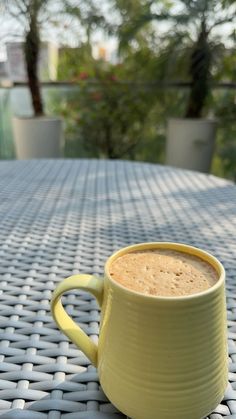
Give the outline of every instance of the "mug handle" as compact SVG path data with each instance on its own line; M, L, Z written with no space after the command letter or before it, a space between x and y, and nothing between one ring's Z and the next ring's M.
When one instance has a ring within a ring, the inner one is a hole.
M81 274L68 277L61 282L54 291L51 300L51 309L53 317L58 326L67 337L81 349L90 360L95 367L97 367L97 346L77 324L72 319L66 312L63 307L61 301L61 297L66 292L75 289L80 289L89 292L95 296L101 308L103 297L103 280L92 275L82 274Z

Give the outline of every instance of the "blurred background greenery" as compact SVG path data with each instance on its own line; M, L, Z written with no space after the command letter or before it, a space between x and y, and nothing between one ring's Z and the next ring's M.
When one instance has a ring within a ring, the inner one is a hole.
M62 41L59 56L57 82L70 81L70 85L61 85L43 88L43 97L47 112L63 116L65 125L65 157L80 157L119 158L160 163L164 163L166 126L168 117L184 117L191 97L193 78L199 80L202 70L198 63L204 60L210 64L204 70L207 77L198 88L197 95L204 95L204 102L200 112L203 117L215 117L218 122L217 141L212 167L212 173L236 181L236 80L235 23L232 12L236 1L194 0L179 1L107 0L108 12L103 14L96 1L89 0L85 5L79 1L69 1L64 2L63 16L69 17L82 28L87 36L79 37L72 48ZM10 125L6 123L14 110L14 95L18 89L18 95L26 95L23 87L10 90L2 88L0 93L1 117L0 126L2 131L0 141L1 158L11 158L14 152ZM101 56L95 58L92 50L93 36L98 30L102 30L108 38L112 37L117 40L118 50L117 58L114 63ZM207 40L199 51L199 28L204 29L202 25L202 15L208 28ZM229 24L226 37L224 29L226 23ZM109 19L109 10L112 10L113 19Z

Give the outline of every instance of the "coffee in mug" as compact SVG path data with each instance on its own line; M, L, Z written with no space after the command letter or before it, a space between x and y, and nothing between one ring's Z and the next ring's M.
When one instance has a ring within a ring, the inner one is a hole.
M225 283L225 272L223 266L215 257L200 249L179 243L159 242L155 243L143 243L123 248L109 257L105 264L104 278L98 278L92 275L75 275L66 279L59 284L53 294L51 303L53 316L57 324L66 336L81 349L97 368L100 382L105 394L118 409L132 419L199 419L208 416L222 400L227 384L228 361L227 352ZM61 295L74 289L78 289L92 293L96 298L101 308L101 319L98 344L94 343L66 312L61 304Z
M133 291L142 293L147 295L160 296L180 296L189 295L204 291L216 284L218 277L216 270L207 262L196 256L174 250L166 249L160 249L156 250L150 249L143 251L136 251L127 253L114 260L110 267L109 272L113 280Z

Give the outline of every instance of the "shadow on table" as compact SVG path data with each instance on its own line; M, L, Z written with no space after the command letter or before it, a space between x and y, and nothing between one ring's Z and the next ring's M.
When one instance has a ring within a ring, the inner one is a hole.
M34 391L33 397L37 397L36 401L27 403L24 409L17 408L0 415L1 419L45 419L50 418L54 419L63 417L63 419L129 419L117 410L109 401L99 386L99 382L95 367L94 372L90 373L90 379L95 381L89 383L87 378L87 384L90 385L90 389L88 389L86 383L84 385L85 377L81 378L81 374L74 374L72 379L67 379L61 382L57 385L53 385L51 381L48 382L48 393L44 398L42 396L43 391ZM41 387L45 388L44 393L46 394L47 383L43 382ZM102 410L98 410L96 404L99 403ZM29 390L29 399L32 397L31 390ZM88 403L95 404L95 406L87 406ZM91 390L91 384L95 388Z
M73 396L67 400L58 398L53 399L51 394L48 395L36 401L31 403L29 407L25 409L14 409L4 414L0 415L1 419L36 419L61 418L63 414L63 419L130 419L118 411L117 411L115 407L110 404L106 412L99 411L90 409L86 411L82 410L82 403L80 403L83 398L78 394L83 392L81 390L73 393L68 393ZM204 419L213 419L227 417L232 417L228 406L227 401L235 405L236 393L229 384L225 394L224 399L210 415ZM66 380L52 390L52 395L54 391L55 396L61 393L61 389L70 386L71 382L70 380ZM94 401L103 401L109 403L102 390L97 390Z

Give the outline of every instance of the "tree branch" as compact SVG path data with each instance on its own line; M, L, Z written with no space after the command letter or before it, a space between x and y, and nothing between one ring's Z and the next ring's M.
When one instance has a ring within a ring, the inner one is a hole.
M221 24L233 22L235 19L235 15L232 15L232 16L224 18L225 19L221 19L217 21L212 25L210 27L208 30L209 33L213 28L215 28L217 26L221 25Z
M27 14L28 10L28 6L25 0L23 0L19 1L15 0L14 4L12 4L13 9L15 9L21 14ZM6 0L7 7L8 5L9 7L9 12L12 16L14 12L12 10L11 12L10 6ZM24 5L25 7L25 8L23 7ZM17 13L18 12L14 13L17 14Z

